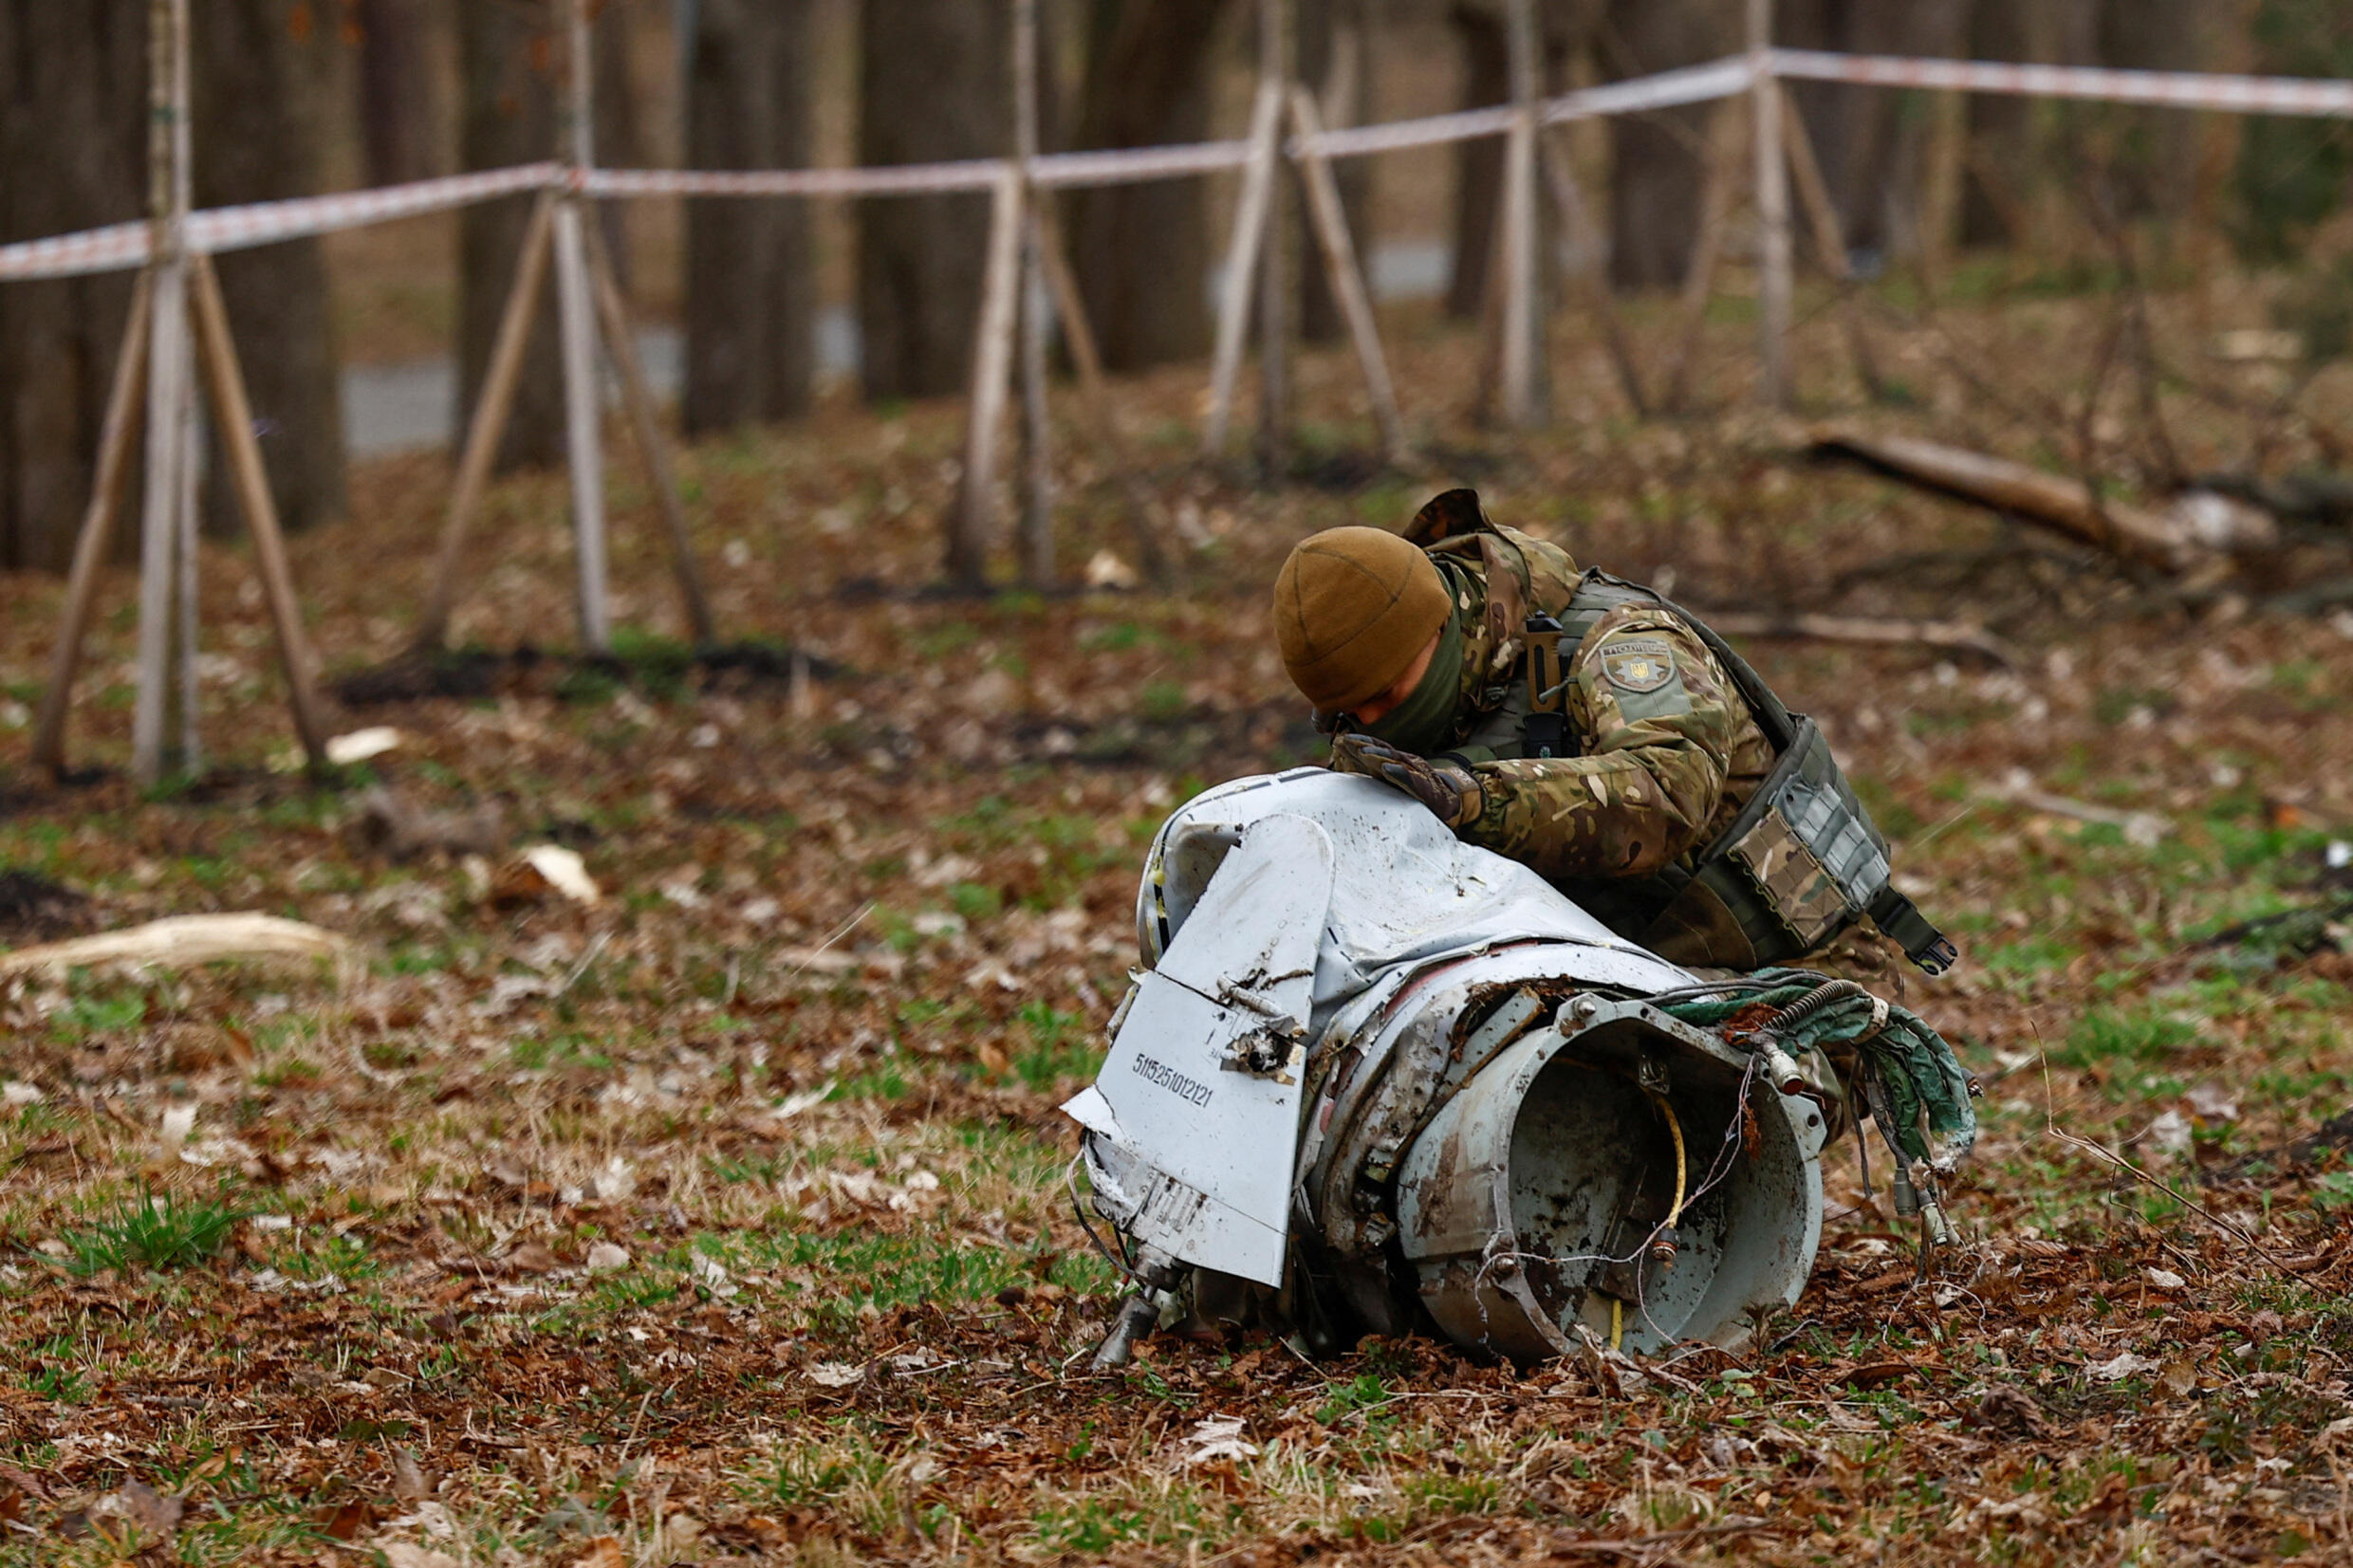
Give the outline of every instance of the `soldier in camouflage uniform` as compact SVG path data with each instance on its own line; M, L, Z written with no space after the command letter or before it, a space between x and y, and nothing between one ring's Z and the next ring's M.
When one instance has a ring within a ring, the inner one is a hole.
M1934 954L1941 940L1886 883L1885 845L1857 803L1808 849L1775 813L1747 810L1795 742L1836 776L1810 723L1788 713L1720 640L1651 592L1579 567L1563 548L1487 521L1473 491L1450 490L1425 507L1403 537L1362 526L1328 530L1300 544L1276 582L1276 621L1286 668L1334 738L1331 766L1381 779L1420 800L1463 839L1528 864L1613 929L1677 962L1744 968L1791 959L1825 943L1855 917L1876 886L1881 902L1867 910L1905 946Z

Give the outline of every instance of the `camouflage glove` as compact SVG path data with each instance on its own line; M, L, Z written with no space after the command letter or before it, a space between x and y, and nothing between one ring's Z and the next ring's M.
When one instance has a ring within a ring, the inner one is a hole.
M1335 771L1358 774L1380 780L1417 799L1452 829L1478 818L1483 801L1477 780L1460 765L1429 760L1369 735L1352 732L1340 735L1334 739L1331 766Z

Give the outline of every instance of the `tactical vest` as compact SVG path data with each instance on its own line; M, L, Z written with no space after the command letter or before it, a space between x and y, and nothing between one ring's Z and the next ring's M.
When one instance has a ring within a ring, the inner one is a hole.
M1698 945L1720 952L1726 929L1736 930L1755 957L1740 968L1784 963L1815 950L1859 917L1866 916L1927 974L1940 974L1957 959L1957 950L1892 883L1889 845L1840 768L1815 721L1788 710L1752 667L1705 622L1647 588L1589 569L1560 618L1562 647L1576 649L1608 611L1626 603L1644 603L1667 609L1689 626L1727 670L1776 755L1776 763L1731 823L1687 865L1663 869L1658 878L1678 884L1639 940L1659 950Z
M1435 501L1407 537L1426 545L1459 541L1475 548L1485 568L1490 626L1525 638L1524 672L1451 754L1467 761L1575 753L1557 741L1566 674L1585 637L1608 611L1632 602L1664 608L1689 626L1729 673L1777 758L1775 764L1730 824L1695 856L1646 877L1578 887L1572 893L1613 926L1674 961L1743 969L1786 963L1816 950L1864 915L1927 974L1941 973L1957 960L1957 950L1892 883L1889 845L1841 770L1814 720L1789 710L1747 661L1706 623L1646 587L1588 568L1556 614L1528 601L1533 583L1519 542L1483 517L1470 492L1457 490Z

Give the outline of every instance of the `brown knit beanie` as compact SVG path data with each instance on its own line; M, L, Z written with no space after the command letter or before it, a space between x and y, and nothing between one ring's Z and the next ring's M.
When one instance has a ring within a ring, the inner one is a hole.
M1322 531L1298 544L1281 569L1275 585L1274 616L1283 664L1296 686L1321 712L1343 711L1384 692L1399 678L1451 613L1450 596L1436 566L1419 548L1400 537L1374 527L1354 526Z

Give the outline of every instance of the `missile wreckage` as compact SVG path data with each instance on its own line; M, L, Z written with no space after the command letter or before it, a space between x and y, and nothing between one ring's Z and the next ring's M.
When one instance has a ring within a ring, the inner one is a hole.
M1097 1360L1122 1363L1135 1338L1163 1322L1275 1321L1318 1350L1430 1326L1473 1351L1526 1363L1597 1344L1644 1354L1694 1339L1737 1348L1768 1312L1794 1304L1812 1268L1823 1221L1822 1150L1847 1120L1848 1088L1892 1154L1897 1209L1919 1215L1925 1242L1950 1237L1936 1189L1973 1140L1973 1084L1931 1029L1852 983L1794 970L1703 979L1616 935L1526 867L1459 840L1429 812L1383 784L1314 767L1222 784L1175 812L1153 841L1138 899L1140 970L1111 1024L1112 1046L1097 1082L1063 1107L1081 1126L1090 1223L1135 1285Z

